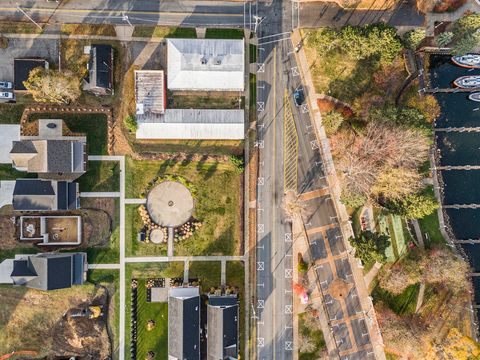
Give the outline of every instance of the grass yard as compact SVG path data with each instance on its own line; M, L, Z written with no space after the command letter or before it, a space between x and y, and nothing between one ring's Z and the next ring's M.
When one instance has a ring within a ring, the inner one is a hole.
M30 22L7 22L3 21L1 22L0 23L0 33L5 34L11 33L34 34L39 34L43 32L43 29L41 29L34 24Z
M313 329L306 324L306 313L301 313L303 314L299 314L299 327L300 339L304 339L313 345L314 351L305 351L303 352L299 351L299 360L315 360L321 358L321 353L324 348L325 350L326 344L324 339L323 332L319 329ZM301 346L303 344L298 344Z
M418 220L422 233L425 239L425 244L427 248L431 248L437 246L444 246L446 242L440 231L440 227L437 210L433 213Z
M205 38L210 39L243 39L244 37L244 31L240 29L221 29L207 28L205 36Z
M60 30L62 35L90 35L109 36L116 37L115 27L110 24L62 24Z
M138 326L137 359L146 359L147 353L152 350L155 354L155 359L166 360L168 356L168 302L158 303L150 303L146 301L147 292L145 279L140 279L138 285ZM150 320L154 320L156 324L155 328L150 331L147 330L147 322Z
M239 352L240 357L243 358L243 352L245 348L245 299L245 270L244 263L240 261L226 261L226 286L232 286L238 288L239 294L240 303L239 314Z
M383 289L377 285L372 292L372 296L374 300L374 302L381 301L397 314L402 315L412 314L415 312L417 300L418 295L420 286L419 284L415 284L407 287L403 293L398 295L394 295Z
M90 263L119 263L119 255L120 221L120 203L119 198L115 198L115 218L113 219L112 230L108 244L108 246L91 246L86 249L88 259ZM89 208L88 202L89 198L84 198L82 201L82 208Z
M40 250L33 247L18 247L14 249L2 250L0 250L0 262L1 262L6 259L13 258L14 258L16 254L34 254L40 252Z
M253 44L249 44L249 62L252 63L256 63L257 59L257 46Z
M154 153L176 153L199 154L238 155L242 155L244 149L243 144L244 144L243 140L136 140L134 135L130 136L132 146L137 153L151 152Z
M195 28L179 28L175 27L155 26L140 26L136 25L134 30L133 37L140 37L163 38L196 38L196 33Z
M58 113L34 113L29 118L30 121L40 119L57 119L61 117L70 131L77 134L85 134L87 138L87 149L89 155L108 155L107 144L107 134L108 128L106 115L102 114L63 114L59 115Z
M15 180L18 178L35 178L38 176L34 173L20 172L13 168L14 167L10 164L0 164L0 180Z
M220 287L221 283L221 263L217 261L193 261L189 263L189 279L197 278L199 281L200 289L201 293L208 293L212 287L215 288Z
M125 207L125 213L126 221L125 225L126 247L126 256L142 256L146 255L167 256L167 244L157 244L141 242L137 240L137 234L143 227L143 223L138 211L139 205L135 204L127 204Z
M93 284L104 286L108 289L109 295L108 324L111 337L113 334L113 359L118 359L119 337L119 270L95 269L97 270L89 270L87 274L87 281Z
M19 124L24 110L27 105L19 103L12 104L6 103L2 103L0 106L0 115L1 113L0 122L2 124Z
M250 74L249 77L250 94L249 105L249 118L250 122L254 121L256 118L256 103L257 97L256 99L257 90L256 75L254 74Z
M174 278L183 277L183 262L172 262L168 263L149 263L127 264L126 269L126 301L125 314L126 318L125 341L125 350L127 355L130 351L131 331L130 323L131 315L131 278L140 279L139 290L139 297L138 301L139 309L138 320L140 325L141 319L145 319L152 311L141 298L143 291L145 294L145 279L150 278ZM167 359L168 331L159 334L160 329L168 329L168 320L164 315L165 322L158 320L154 331L157 331L157 335L156 344L163 347L158 351L154 351L159 355L158 359ZM151 336L147 341L139 342L139 350L144 351L147 346L152 346L154 341ZM145 328L142 330L139 324L138 331L139 334L138 338L140 339ZM146 356L140 357L140 352L137 352L137 359L144 359ZM163 310L156 308L161 312Z
M89 161L87 167L87 172L78 179L80 190L82 192L118 192L120 189L120 166L119 162L113 161Z
M203 222L203 227L190 238L175 244L175 255L234 255L239 253L240 237L241 187L241 174L236 173L233 165L229 162L191 162L187 161L181 162L173 160L159 161L137 161L127 157L126 174L126 198L136 198L145 197L145 190L149 182L156 177L170 174L181 176L191 182L197 189L194 217Z
M173 108L182 109L193 109L191 108L200 109L239 109L239 106L241 97L239 97L238 93L233 93L228 93L217 94L211 93L206 93L203 95L185 95L173 94Z

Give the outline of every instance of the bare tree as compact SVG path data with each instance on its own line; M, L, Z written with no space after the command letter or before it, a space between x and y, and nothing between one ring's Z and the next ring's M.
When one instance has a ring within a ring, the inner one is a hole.
M384 122L372 122L367 125L364 133L358 134L351 131L340 132L332 137L333 152L344 190L347 192L370 197L375 184L380 181L377 193L381 188L385 189L391 185L385 182L395 180L397 191L400 185L408 185L409 189L402 189L402 194L411 193L418 190L418 177L414 175L415 170L428 158L428 139L421 133L415 130ZM390 175L395 174L401 176L408 175L408 179L399 184L399 180ZM388 196L403 196L390 191Z

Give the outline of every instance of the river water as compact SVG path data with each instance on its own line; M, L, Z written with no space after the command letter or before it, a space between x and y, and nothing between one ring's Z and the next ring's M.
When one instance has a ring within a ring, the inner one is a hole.
M437 132L435 136L435 141L437 149L437 163L442 166L451 165L480 165L480 133L454 132L455 133ZM469 93L437 93L435 95L441 107L441 114L435 123L435 128L456 127L480 127L480 103L468 100ZM440 172L440 177L443 181L443 198L442 203L446 205L457 204L480 204L480 170L445 170ZM445 221L451 232L456 239L480 239L480 209L444 209ZM450 56L432 55L430 59L430 88L449 88L457 77L467 75L480 75L480 69L470 70L454 65L450 60ZM480 272L480 243L476 244L460 244L469 260L474 271ZM475 289L475 302L480 305L480 277L474 277L473 282ZM480 311L476 316L480 318Z

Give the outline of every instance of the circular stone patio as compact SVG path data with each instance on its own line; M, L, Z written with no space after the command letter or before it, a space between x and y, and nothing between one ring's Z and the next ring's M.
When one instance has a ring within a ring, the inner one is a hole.
M182 183L171 181L165 181L154 187L149 193L147 197L146 207L151 218L158 225L169 227L177 227L187 222L192 216L194 208L194 203L193 198L189 190Z

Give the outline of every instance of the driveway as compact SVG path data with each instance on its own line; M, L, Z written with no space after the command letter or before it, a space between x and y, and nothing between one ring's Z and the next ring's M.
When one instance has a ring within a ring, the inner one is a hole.
M58 39L28 39L10 38L8 46L6 49L0 49L0 81L13 81L14 58L26 58L30 57L39 58L44 58L50 62L57 64L58 62Z
M12 142L20 140L20 125L1 124L0 127L0 164L11 164L11 160L9 154L12 147ZM4 71L3 70L0 66L0 71Z
M12 203L14 187L16 182L14 181L0 181L0 208L6 205L11 205Z

